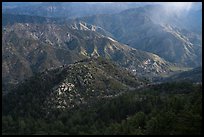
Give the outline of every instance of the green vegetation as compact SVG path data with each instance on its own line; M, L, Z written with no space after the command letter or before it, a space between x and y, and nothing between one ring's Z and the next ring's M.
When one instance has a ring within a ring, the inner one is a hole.
M53 111L49 117L43 117L35 118L31 116L22 117L22 114L17 115L16 111L21 111L17 109L13 109L9 115L4 113L2 120L2 133L5 134L116 134L134 134L138 135L155 134L169 135L182 134L186 134L190 135L201 134L202 108L202 85L198 84L197 85L189 83L167 83L165 84L155 85L151 87L139 90L128 92L120 96L114 98L104 99L95 99L93 104L84 105L65 111ZM29 107L35 108L37 104L33 104ZM23 113L29 113L32 109L31 109ZM9 103L5 105L9 108Z
M177 135L185 134L200 135L202 126L202 62L201 13L199 4L195 11L190 11L185 15L171 14L158 5L129 4L125 6L115 4L108 6L104 5L100 8L95 4L89 4L83 8L85 4L73 3L39 3L35 5L17 6L22 3L8 5L3 3L4 7L2 17L2 98L2 135L12 134L51 135L59 134L68 135L72 134L87 135L99 134L104 135Z
M127 71L123 69L118 67L110 61L104 59L99 57L100 58L92 58L83 60L71 65L64 66L54 69L47 70L41 73L37 73L36 75L21 83L11 92L7 94L3 97L3 109L6 114L10 114L13 112L10 110L19 110L15 112L24 116L32 116L38 118L44 115L48 115L47 112L51 113L52 109L60 108L65 109L77 106L80 104L93 102L92 101L93 98L100 98L112 96L119 94L132 88L133 89L143 82L136 78ZM31 109L31 111L26 111ZM12 100L9 99L12 98ZM35 104L35 106L32 105Z

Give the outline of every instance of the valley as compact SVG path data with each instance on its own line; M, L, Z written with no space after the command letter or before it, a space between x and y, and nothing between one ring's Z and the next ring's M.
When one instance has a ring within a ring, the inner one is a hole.
M3 2L2 13L2 135L9 135L202 135L202 3L197 2L187 3L180 3L180 7L173 3L115 2L106 3L88 2L18 2Z

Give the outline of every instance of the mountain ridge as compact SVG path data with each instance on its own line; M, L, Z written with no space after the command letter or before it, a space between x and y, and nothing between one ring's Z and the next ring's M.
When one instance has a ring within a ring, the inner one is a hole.
M126 10L116 14L108 15L95 15L88 17L84 17L75 19L75 21L84 21L91 24L99 26L110 32L117 41L127 44L132 47L142 50L154 53L162 57L166 60L173 63L179 63L188 67L200 66L202 61L201 60L201 50L202 46L201 45L202 41L201 37L200 32L194 32L191 30L197 30L201 30L201 23L196 24L191 23L191 28L186 20L188 16L193 18L194 11L190 12L182 18L182 16L178 18L174 17L178 14L166 14L169 12L159 12L158 14L152 15L153 13L158 12L159 7L161 7L163 11L163 6L153 6L148 6L142 7ZM195 18L201 18L199 12L194 14L198 15ZM169 21L163 18L163 16L168 16L164 18L169 18ZM182 24L182 22L185 18L185 20ZM177 21L171 21L175 19ZM180 24L176 23L180 21ZM163 14L159 13L165 13Z
M100 56L104 58L110 59L122 66L128 68L132 71L133 70L137 70L137 74L143 76L155 76L160 75L160 73L171 73L169 66L174 65L167 62L158 56L153 54L135 49L128 46L120 43L110 37L106 36L106 31L99 29L105 33L104 36L95 30L87 29L87 27L81 24L81 27L79 23L79 28L74 28L69 24L62 25L60 24L47 24L25 23L18 23L11 26L7 26L3 27L3 44L2 48L3 54L3 63L2 67L4 72L3 79L8 82L6 79L10 80L10 78L14 81L23 80L26 76L30 76L34 74L33 73L42 71L51 67L61 66L64 64L71 64L77 61L94 56ZM15 71L17 68L22 71L16 74ZM8 76L12 73L16 75L13 78ZM25 64L21 66L15 66L21 64ZM94 26L87 26L92 28L96 26Z
M41 108L39 113L44 114L44 116L48 115L52 110L59 110L70 109L81 104L87 104L87 102L92 101L97 98L103 98L108 96L113 97L123 93L128 90L137 88L137 87L147 83L145 80L136 78L133 74L126 70L118 67L110 61L105 60L101 57L97 58L92 58L83 60L70 65L66 65L53 69L46 70L33 76L29 78L23 82L19 83L17 87L11 92L3 96L3 100L4 104L3 105L4 107L12 96L19 96L18 100L12 100L12 105L16 105L15 101L19 102L19 100L23 101L27 101L27 99L31 99L30 103L32 102L38 104L42 104L37 108L32 109L37 109ZM23 111L27 109L28 103L25 108L24 103L18 104L18 108L19 115L23 115ZM9 110L5 107L3 109L6 114ZM35 98L39 98L41 100L35 100Z

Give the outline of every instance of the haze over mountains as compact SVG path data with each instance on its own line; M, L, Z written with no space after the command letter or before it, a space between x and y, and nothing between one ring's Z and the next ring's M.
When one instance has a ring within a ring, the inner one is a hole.
M2 10L2 78L3 110L3 134L10 134L98 134L184 134L187 130L192 134L200 134L201 104L199 98L202 85L202 3L165 3L138 2L117 3L73 2L42 2L14 3L4 2ZM153 125L165 125L166 118L169 118L170 126L153 127ZM191 128L192 123L178 124L190 119L197 128ZM89 124L92 128L88 131L85 123Z
M45 17L61 17L72 18L92 15L99 14L109 14L116 13L129 8L132 7L136 7L140 5L146 5L142 3L141 4L137 4L127 3L126 4L118 2L119 3L106 3L100 2L102 3L92 2L81 3L79 2L59 2L61 3L53 2L48 2L40 3L42 2L33 3L35 2L31 2L26 4L22 3L14 4L9 4L5 3L4 6L3 11L6 13L18 14L29 15L41 16L43 15Z
M89 26L83 23L69 25L49 24L44 23L42 24L37 24L19 23L8 27L4 27L3 36L3 44L2 48L3 54L3 66L2 64L3 72L3 79L4 83L17 83L32 75L37 72L40 72L46 69L53 68L61 66L65 64L70 64L83 59L91 57L103 57L114 61L118 64L125 68L139 72L138 76L139 75L147 75L148 77L155 76L162 74L162 73L167 74L171 72L171 66L175 66L156 55L128 47L128 46L118 42L107 36L103 36L108 33L102 29L99 29L95 26ZM101 32L102 34L98 33Z
M95 25L100 27L109 32L113 38L122 43L127 44L132 47L157 54L168 61L175 63L179 63L187 67L201 66L201 39L202 21L201 19L202 13L200 5L196 3L189 4L185 6L192 5L188 9L184 9L184 6L179 6L179 3L176 8L172 6L165 6L160 3L149 5L152 3L140 4L134 4L128 3L123 6L117 6L123 3L108 3L110 4L102 3L101 4L95 3L86 3L85 5L80 3L39 3L32 6L32 2L28 7L21 6L16 8L6 9L4 13L21 14L29 15L55 17L74 18L82 16L90 16L86 17L76 19L76 21L83 21L89 24ZM83 11L78 10L76 11L80 13L84 13L84 15L77 15L78 13L75 14L74 10L76 6ZM90 11L94 10L97 15L91 16L88 12L86 15L86 10ZM106 10L106 8L117 10L117 12L111 12ZM39 12L39 14L32 11L32 9ZM63 13L70 14L68 15L62 15L60 14ZM97 10L102 11L104 13L97 12ZM92 6L96 7L96 11ZM129 7L131 9L124 10ZM54 16L58 14L62 16ZM113 7L119 7L119 9ZM27 13L28 10L31 13Z
M114 37L114 38L123 43L127 44L132 47L146 51L154 53L162 57L168 61L182 64L186 66L201 66L201 32L201 11L190 11L185 15L178 16L177 14L171 12L171 14L164 10L162 6L146 6L138 8L126 10L117 14L109 15L99 15L88 17L78 19L89 23L97 25L105 29L111 33ZM191 21L196 21L194 22L188 23ZM194 24L191 26L188 24ZM195 32L190 31L194 30Z

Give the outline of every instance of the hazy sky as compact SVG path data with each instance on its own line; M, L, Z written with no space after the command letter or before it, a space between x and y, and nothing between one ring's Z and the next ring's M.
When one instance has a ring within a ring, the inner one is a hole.
M131 8L137 5L142 6L142 5L153 4L159 4L165 6L165 8L169 9L170 10L174 10L178 11L183 10L188 10L192 8L192 7L194 8L198 8L196 7L202 8L202 2L85 2L83 3L90 4L98 4L98 6L101 4L109 4L107 5L111 6L111 4L117 4L115 3L120 4L126 6L131 7ZM3 2L2 6L21 6L33 4L38 4L42 2ZM77 3L81 4L84 2L78 2ZM77 2L72 2L75 3Z

